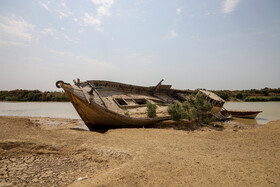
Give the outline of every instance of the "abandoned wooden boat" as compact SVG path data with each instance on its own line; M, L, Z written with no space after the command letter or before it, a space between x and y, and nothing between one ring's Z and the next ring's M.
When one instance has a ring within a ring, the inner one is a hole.
M227 114L233 116L231 117L245 118L249 118L254 119L258 114L262 112L263 111L235 111L223 110L222 113L226 115Z
M109 81L93 80L82 82L78 79L71 85L62 81L57 81L56 86L59 88L63 88L65 92L70 99L73 105L82 119L90 130L97 128L136 127L148 126L161 121L170 119L167 109L169 104L177 100L177 101L184 102L192 92L191 90L183 90L171 89L171 85L162 85L162 80L155 86L148 87L138 86ZM152 118L147 117L147 111L146 102L150 102L157 105L156 113L156 117ZM215 102L221 108L224 102Z
M63 88L78 113L90 130L97 128L102 128L106 127L110 128L119 127L141 127L151 125L157 122L170 119L170 117L167 112L168 104L174 101L174 100L183 99L191 93L188 89L183 91L179 90L171 89L171 85L163 85L161 84L163 80L155 86L151 87L145 87L126 84L108 81L96 80L81 82L77 78L77 81L74 81L74 85L71 85L62 81L57 81L56 86ZM148 101L157 105L157 117L152 118L148 118L146 112L146 104Z

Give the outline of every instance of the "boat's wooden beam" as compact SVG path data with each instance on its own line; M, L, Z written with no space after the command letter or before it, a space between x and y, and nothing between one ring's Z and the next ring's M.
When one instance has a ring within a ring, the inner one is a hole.
M88 84L91 88L90 94L91 93L94 91L98 96L105 108L107 108L107 107L103 99L102 98L102 97L95 87L96 86L93 86L88 80L87 82Z
M155 94L160 87L162 82L165 80L163 78L156 86L153 91L153 94Z

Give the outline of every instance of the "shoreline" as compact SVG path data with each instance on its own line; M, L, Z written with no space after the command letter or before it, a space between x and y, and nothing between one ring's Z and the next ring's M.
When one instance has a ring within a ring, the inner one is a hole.
M225 125L222 131L208 127L195 130L176 130L172 127L158 128L148 128L112 129L102 133L81 129L81 120L75 119L40 117L0 116L0 186L16 186L21 185L34 186L66 186L121 186L125 185L132 186L222 186L228 185L233 186L250 186L254 185L269 186L276 186L280 184L280 120L271 122L263 126L251 127L243 127L232 125Z

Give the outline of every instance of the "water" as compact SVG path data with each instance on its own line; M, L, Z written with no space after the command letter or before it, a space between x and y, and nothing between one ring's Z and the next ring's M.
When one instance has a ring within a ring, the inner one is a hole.
M23 116L50 117L65 118L80 119L79 115L78 114L71 103L69 102L0 102L0 116Z
M52 117L65 118L80 119L80 118L76 111L70 102L0 102L0 116L29 116ZM264 111L258 115L255 119L251 119L233 118L233 122L249 124L256 124L263 125L270 121L280 120L280 102L228 102L223 106L229 110L245 110Z
M228 110L236 110L241 111L239 110L250 111L264 111L261 113L259 113L255 119L237 118L233 118L233 122L249 124L262 125L266 124L267 122L276 120L280 120L280 102L228 102L223 106Z

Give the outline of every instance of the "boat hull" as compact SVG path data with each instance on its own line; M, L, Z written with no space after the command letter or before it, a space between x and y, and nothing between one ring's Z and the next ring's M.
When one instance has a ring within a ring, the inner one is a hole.
M141 127L148 126L161 121L170 119L170 117L166 117L146 118L134 118L116 113L105 108L97 104L93 103L89 104L77 96L66 89L64 89L71 102L78 113L89 129L90 130L98 129L102 128L120 128Z
M171 89L171 85L161 85L162 80L155 86L147 87L132 85L109 81L92 80L81 82L78 78L76 82L74 79L74 85L60 81L55 82L58 88L63 88L68 97L76 110L89 129L92 130L100 128L104 129L105 128L141 127L150 126L158 122L171 119L171 117L168 111L168 105L177 101L182 102L186 101L192 92L189 90L183 90ZM217 100L218 96L212 98L215 94L210 94L210 92L206 92L209 101L214 106L215 110L211 111L215 116L220 116L220 109L223 105L224 101L221 99ZM148 117L147 112L147 103L151 103L156 106L155 117Z
M261 112L263 111L225 111L227 112L223 112L230 115L233 117L244 118L248 118L253 119Z

